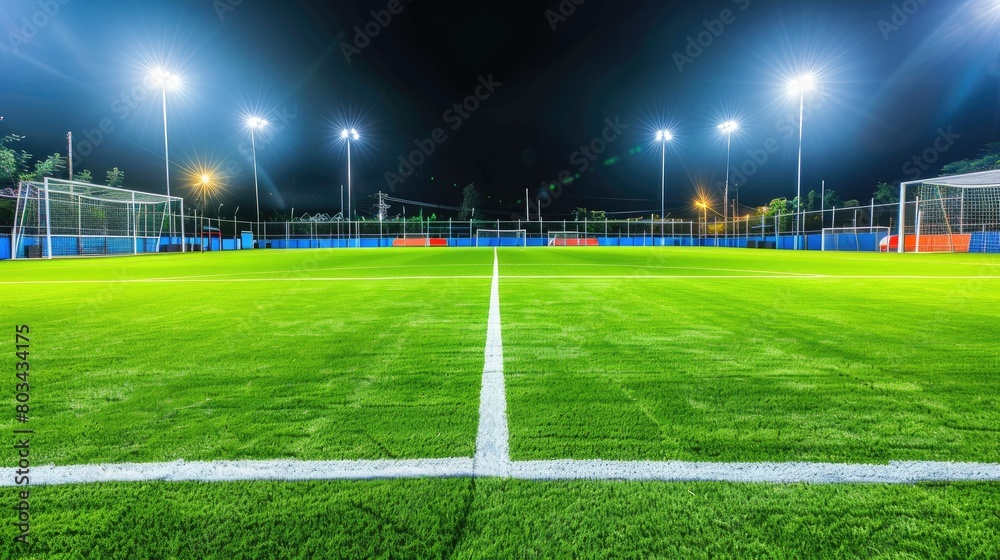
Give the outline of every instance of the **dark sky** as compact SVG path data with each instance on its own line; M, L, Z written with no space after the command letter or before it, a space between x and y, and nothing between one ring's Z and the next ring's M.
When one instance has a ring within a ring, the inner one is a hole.
M870 199L875 183L937 174L943 163L971 156L997 136L1000 10L995 0L814 1L806 0L713 0L704 2L563 0L516 3L455 3L376 0L333 3L247 0L151 1L5 0L0 9L4 38L0 46L0 132L27 135L22 147L35 154L66 153L66 131L75 133L76 169L89 168L99 182L111 165L125 169L129 188L165 193L161 92L147 82L148 68L160 65L183 75L183 89L167 93L173 191L194 204L188 172L203 165L220 167L228 185L212 205L224 204L222 215L253 213L253 178L243 114L260 113L271 121L270 132L257 143L262 213L338 212L347 174L346 151L338 136L342 126L355 126L363 137L353 148L353 186L360 213L371 211L370 195L381 189L403 199L458 206L462 186L474 181L484 194L483 210L500 219L524 212L525 187L534 199L567 170L573 179L557 190L544 215L558 217L577 207L649 214L660 207L660 147L652 140L655 129L669 126L676 136L667 153L667 208L675 216L692 214L692 200L700 187L720 201L726 169L726 144L716 125L727 117L741 120L732 148L732 181L743 205L761 205L778 196L795 197L799 102L786 96L786 79L805 70L816 74L820 87L807 96L803 166L803 193L825 181L845 198ZM417 142L432 150L402 183L385 175L409 170L399 160L417 149ZM591 145L605 151L590 158L578 150ZM397 10L378 24L373 13ZM366 26L372 37L356 37Z

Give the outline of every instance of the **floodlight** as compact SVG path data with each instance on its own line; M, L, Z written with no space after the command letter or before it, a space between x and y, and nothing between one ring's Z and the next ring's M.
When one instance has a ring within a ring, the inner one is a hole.
M815 77L811 74L805 74L788 81L788 92L793 95L798 95L815 87Z
M248 117L246 122L248 127L252 129L261 129L265 127L269 124L267 120L259 117Z

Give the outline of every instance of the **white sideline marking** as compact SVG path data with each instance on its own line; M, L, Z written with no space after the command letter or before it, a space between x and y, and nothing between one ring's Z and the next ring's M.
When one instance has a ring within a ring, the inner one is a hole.
M499 291L499 271L497 250L495 248L487 333L485 348L485 359L481 392L479 422L476 444L475 467L476 475L493 476L506 476L510 466L509 437L506 409L505 385L503 371L503 353Z
M57 284L105 284L109 283L126 284L189 283L249 283L272 282L333 282L337 281L350 282L390 281L411 280L460 280L471 279L478 280L489 279L491 276L475 275L450 275L448 276L411 276L389 277L286 277L264 278L159 278L137 279L104 279L82 280L50 280L0 281L0 285L13 285L36 284L40 285Z
M32 467L31 480L33 485L53 485L118 482L187 481L209 482L271 480L284 481L322 480L364 480L410 478L495 477L540 481L567 480L655 481L672 482L801 483L824 484L858 483L909 484L924 482L1000 481L1000 464L911 461L893 461L886 465L823 463L729 463L578 460L518 461L502 463L503 474L488 472L478 459L466 458L438 459L329 461L265 460L112 464ZM3 469L0 487L14 486L16 466Z
M226 481L279 480L295 481L304 480L346 480L439 477L473 477L473 460L468 458L444 459L327 461L267 460L209 461L186 462L182 460L166 463L131 463L65 466L40 466L31 468L31 484L48 485L119 482L178 481L220 482ZM14 468L7 469L11 474L0 479L0 486L13 486Z

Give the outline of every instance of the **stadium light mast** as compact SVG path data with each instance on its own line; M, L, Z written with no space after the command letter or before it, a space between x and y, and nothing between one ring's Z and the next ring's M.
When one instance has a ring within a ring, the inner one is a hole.
M347 188L347 194L348 202L347 206L348 212L348 238L350 238L351 218L353 214L353 209L351 199L351 145L353 141L357 141L360 137L356 129L353 128L349 129L343 129L341 133L341 138L347 142L348 183Z
M258 175L255 145L255 135L257 130L262 130L269 124L267 120L257 117L248 117L246 123L251 133L252 153L254 176L255 193L256 205L256 218L258 230L260 223L260 213L259 196Z
M157 68L152 71L152 78L154 82L161 86L162 94L162 107L164 130L165 158L166 184L166 189L168 200L166 212L169 217L170 227L170 233L171 241L174 232L173 221L173 215L170 211L170 204L169 199L171 195L170 186L170 170L169 151L168 130L167 107L167 88L172 89L180 87L181 83L181 79L178 75L168 72L161 68Z
M733 132L738 131L739 125L735 120L728 120L718 126L719 130L727 136L727 154L726 177L724 197L724 224L727 225L728 219L729 191L730 177L731 153L731 141Z
M799 138L797 182L796 213L796 223L795 250L801 250L801 235L804 228L802 223L801 204L802 153L804 120L804 96L806 91L812 90L815 84L815 79L813 75L805 74L789 81L789 94L793 96L798 95L800 103L800 115Z
M663 234L665 214L665 156L666 144L673 139L673 135L671 131L667 130L661 130L656 132L656 141L660 142L662 155L661 168L661 238Z

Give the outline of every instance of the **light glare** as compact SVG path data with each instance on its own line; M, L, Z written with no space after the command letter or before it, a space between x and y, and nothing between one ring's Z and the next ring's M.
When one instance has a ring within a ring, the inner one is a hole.
M788 86L789 93L793 95L797 95L810 90L815 86L815 77L811 74L805 74L789 81Z

